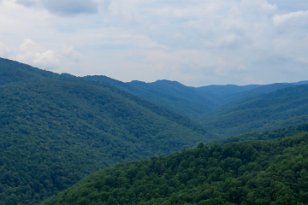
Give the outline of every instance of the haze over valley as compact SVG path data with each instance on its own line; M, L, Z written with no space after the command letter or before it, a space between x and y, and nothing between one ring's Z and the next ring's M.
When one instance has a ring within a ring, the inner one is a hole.
M0 205L304 205L308 203L308 2L301 0L209 0L205 1L195 0L52 0L0 0Z

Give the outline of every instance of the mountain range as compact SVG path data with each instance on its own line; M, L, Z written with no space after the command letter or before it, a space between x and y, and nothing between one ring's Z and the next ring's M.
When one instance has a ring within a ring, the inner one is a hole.
M58 74L46 71L18 62L0 58L0 200L0 205L23 205L34 204L71 186L87 175L104 168L127 162L148 159L155 156L168 155L194 146L200 143L211 143L226 139L230 136L242 135L253 132L260 132L307 123L308 113L308 82L239 86L233 85L190 87L174 81L162 80L152 83L137 81L126 83L103 76L94 76L78 77L68 74Z
M51 198L42 203L42 205L80 205L84 204L99 205L111 205L115 204L122 205L130 204L139 205L174 205L178 204L197 205L224 205L249 204L260 205L283 204L307 204L308 162L308 140L307 128L295 134L285 137L285 130L275 131L284 137L272 140L270 135L264 134L263 140L256 140L231 142L220 145L205 145L201 144L195 148L167 157L154 158L150 160L121 165L95 173L84 179L64 192L59 193L56 197ZM250 139L258 139L259 135L250 135Z
M206 131L201 127L192 123L186 118L152 104L111 86L103 86L74 77L68 77L40 70L17 62L1 59L0 64L0 196L0 204L32 204L71 185L90 173L108 165L125 161L141 159L160 154L167 154L193 145L197 143L208 139Z
M266 130L270 128L278 128L287 124L293 123L295 124L307 121L308 117L308 81L303 81L295 83L280 83L265 85L248 85L244 86L230 85L218 85L198 87L190 87L174 81L161 80L151 83L147 83L139 81L133 81L128 83L124 83L104 76L87 76L86 79L100 83L101 85L110 84L134 95L187 117L196 123L206 128L206 130L216 137L223 137L251 132L251 130Z

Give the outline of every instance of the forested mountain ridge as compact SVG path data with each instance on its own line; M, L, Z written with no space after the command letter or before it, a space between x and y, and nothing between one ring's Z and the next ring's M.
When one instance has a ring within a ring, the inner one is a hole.
M280 83L265 85L249 85L245 86L229 85L219 85L199 87L189 87L174 81L161 80L153 83L147 83L136 81L125 83L103 76L86 76L86 80L94 81L102 85L111 84L132 94L156 104L167 108L189 117L194 121L205 127L208 132L213 134L222 138L232 135L239 135L245 133L249 133L255 130L267 130L276 129L280 127L294 125L306 122L308 119L308 82L304 81L296 83Z
M206 140L206 132L197 125L192 124L190 120L147 102L109 85L103 86L76 77L56 74L37 69L27 65L4 59L0 59L0 179L0 205L32 204L71 185L86 175L108 165L120 162L145 158L158 154L167 154L193 145L198 142Z
M283 88L267 93L259 95L254 95L251 97L247 97L235 103L226 106L214 114L204 118L203 120L210 131L218 134L219 135L237 135L241 133L248 133L252 130L267 130L282 127L289 126L292 124L297 124L307 122L308 118L308 87L307 83L302 85L294 85Z
M133 81L125 83L105 76L87 76L83 78L90 81L97 82L104 85L109 84L122 89L130 93L154 103L168 108L189 117L196 119L196 121L200 120L213 112L215 113L219 110L230 104L234 104L247 99L252 98L273 92L282 89L302 85L307 85L308 81L303 81L295 83L280 83L260 85L241 85L243 86L235 85L213 85L197 87L186 86L176 81L162 80L154 81L156 82L147 83L140 81Z
M228 136L274 128L283 125L297 124L301 122L307 122L307 87L306 82L294 84L277 84L265 86L252 85L248 86L210 86L198 88L187 87L177 82L163 80L148 84L138 81L127 83L100 76L96 80L91 77L78 77L68 74L61 75L31 67L21 63L0 58L0 205L24 205L33 204L68 187L87 175L101 168L117 163L148 158L153 156L169 154L192 146L200 142L206 142ZM240 141L251 136L244 135L239 138L232 138L231 141ZM150 204L161 204L160 199L154 199Z
M0 70L0 85L3 85L16 82L29 81L36 79L42 79L48 76L49 78L54 76L56 75L50 72L41 70L22 63L6 59L0 58L1 69Z
M124 83L104 76L86 76L85 79L99 83L103 85L107 84L111 84L130 93L139 97L147 100L153 103L167 108L183 115L193 118L197 116L202 116L205 112L209 112L215 104L205 95L201 95L195 88L185 86L177 82L173 81L162 80L151 83L147 83L140 81L133 81L128 83Z
M197 148L189 150L167 157L154 158L150 160L122 165L100 171L86 178L74 186L52 198L45 201L41 205L80 205L84 204L99 205L111 205L115 204L122 205L180 205L184 204L205 205L222 205L227 204L231 205L240 204L268 205L277 204L303 205L308 203L308 132L302 129L297 134L279 139L235 142L218 145L206 145L200 144Z

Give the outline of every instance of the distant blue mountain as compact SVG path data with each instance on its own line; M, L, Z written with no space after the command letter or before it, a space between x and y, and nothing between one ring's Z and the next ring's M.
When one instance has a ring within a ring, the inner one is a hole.
M308 81L304 81L293 83L280 83L265 85L248 85L244 86L232 85L215 85L199 87L189 87L175 81L161 80L151 83L147 83L139 81L134 81L127 83L120 82L106 77L95 76L95 77L89 76L85 79L95 81L101 84L111 84L132 94L156 104L167 108L173 111L189 117L196 122L206 127L208 131L216 135L224 136L228 135L239 134L253 130L258 130L274 128L288 124L306 121L308 118Z

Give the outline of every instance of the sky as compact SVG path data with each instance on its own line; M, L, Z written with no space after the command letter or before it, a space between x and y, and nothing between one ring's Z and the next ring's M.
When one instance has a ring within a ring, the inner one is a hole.
M150 82L160 79L176 80L188 85L196 86L214 84L249 84L256 83L261 84L279 82L293 82L303 80L308 80L308 0L149 0L0 0L0 56L19 61L44 69L59 73L70 73L78 76L93 75L104 75L124 81L139 80Z

